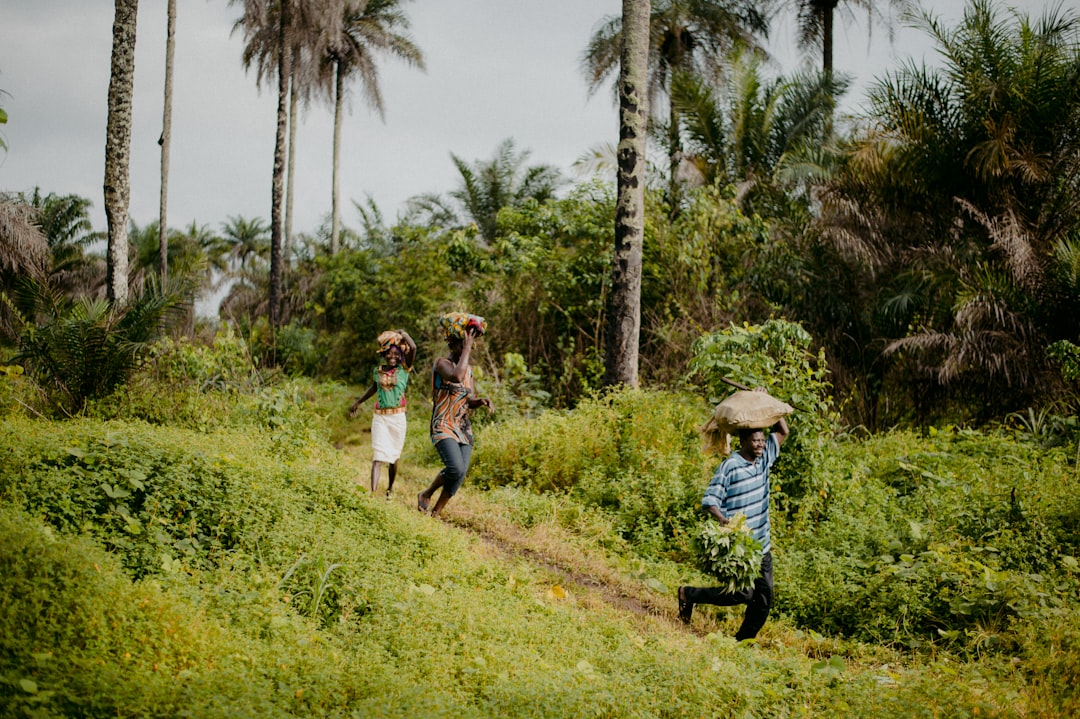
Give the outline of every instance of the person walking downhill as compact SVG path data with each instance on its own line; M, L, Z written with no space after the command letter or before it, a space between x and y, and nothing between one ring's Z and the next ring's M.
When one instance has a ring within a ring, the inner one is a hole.
M364 394L350 407L349 418L355 417L361 404L373 395L377 395L371 426L373 458L370 479L370 490L372 494L377 492L383 463L388 464L388 484L385 496L390 500L396 476L398 461L402 453L407 427L405 394L416 353L416 344L404 329L385 331L378 336L378 353L383 362L373 370L374 382Z
M495 411L489 399L476 397L472 371L469 363L475 339L486 331L486 323L482 318L464 313L450 313L439 319L450 354L436 360L432 370L432 414L430 428L431 440L444 465L430 486L418 495L418 509L422 512L428 511L434 492L441 488L439 496L430 511L432 516L437 516L462 485L471 460L473 438L469 410L485 405L489 411Z
M690 622L695 603L725 606L747 604L742 624L734 637L739 641L755 638L765 623L773 602L773 568L770 537L769 506L770 495L769 472L779 455L780 447L789 435L789 426L781 416L772 427L767 438L762 429L739 429L740 448L721 463L705 491L701 505L711 518L725 525L738 513L745 514L746 524L765 551L761 563L761 575L748 590L729 593L718 587L679 586L678 591L678 615L685 624ZM764 387L754 390L764 392Z

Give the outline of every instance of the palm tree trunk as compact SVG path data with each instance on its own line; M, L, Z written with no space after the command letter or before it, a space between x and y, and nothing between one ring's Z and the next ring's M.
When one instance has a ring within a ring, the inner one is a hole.
M822 40L823 58L823 71L827 78L831 78L834 66L833 57L835 9L839 0L826 0L823 6L822 28L823 36Z
M669 112L669 171L670 175L669 190L670 215L672 219L677 218L679 213L680 193L680 187L678 179L678 173L682 158L682 150L680 128L680 115L675 103L671 101Z
M292 250L293 221L294 217L293 208L295 172L295 156L296 136L298 120L298 104L296 84L292 79L290 83L289 128L285 215L284 234L284 268L287 272L291 262Z
M130 198L130 178L129 173L137 10L138 0L115 0L115 7L110 80L108 94L108 112L105 157L104 200L108 229L107 262L107 297L115 303L125 302L128 295L128 214Z
M275 146L273 166L271 224L271 250L269 300L268 314L272 330L276 331L280 324L280 316L282 289L282 211L283 187L286 153L288 94L292 61L292 50L287 31L290 21L290 1L282 2L279 23L279 38L278 77L279 81Z
M609 386L618 384L637 387L640 326L640 298L642 267L642 248L644 221L644 182L647 118L647 76L650 0L622 0L623 47L621 52L619 90L620 120L620 139L618 149L617 195L612 283L612 301L606 336L604 385Z
M162 135L159 141L161 146L161 171L159 229L159 275L163 289L167 281L167 264L168 250L167 227L167 204L170 155L174 57L175 45L176 11L176 0L168 0L167 11L167 29L163 121Z
M331 255L337 254L339 247L340 217L340 153L344 79L341 62L337 60L335 71L335 108L333 138L332 180L332 210L330 248Z

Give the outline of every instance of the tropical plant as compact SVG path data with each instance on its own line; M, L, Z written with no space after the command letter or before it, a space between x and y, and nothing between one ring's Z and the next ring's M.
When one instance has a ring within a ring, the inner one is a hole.
M0 335L8 342L15 336L20 318L17 292L20 282L28 277L41 281L47 276L49 264L49 249L47 239L37 223L40 211L26 203L18 196L0 194L0 301Z
M648 103L653 113L657 112L657 101L663 93L670 91L672 78L679 72L714 78L725 54L737 41L756 47L755 37L767 35L767 20L757 4L740 0L656 0L651 4L648 31ZM617 71L623 49L623 19L617 15L602 21L590 40L580 62L592 93ZM667 124L669 168L669 203L676 209L680 165L682 161L679 109L675 103L669 103Z
M1077 16L1053 9L1036 21L1018 13L1005 16L984 0L972 0L958 26L951 29L927 13L915 23L935 40L945 63L940 70L909 65L879 81L871 92L871 107L848 163L824 189L822 238L832 244L825 257L848 277L831 287L851 286L863 299L846 303L863 307L860 325L913 374L908 386L930 388L937 396L923 397L940 408L949 394L980 409L982 417L1027 406L1046 369L1042 349L1053 340L1075 338L1080 332L1075 294L1068 284L1068 245L1080 222L1080 143L1074 130L1080 120L1080 47Z
M85 274L85 266L88 262L86 251L90 244L100 239L100 234L93 231L89 213L91 200L75 195L60 196L54 193L43 194L36 186L29 196L20 195L21 200L37 211L35 221L46 237L52 258L51 273L52 279L66 285L65 278L70 274Z
M742 591L752 587L756 578L760 576L760 568L763 555L763 547L745 524L745 514L739 513L727 524L723 525L712 519L704 519L696 536L699 561L703 571L716 577L721 588L728 593Z
M161 331L168 313L178 306L180 294L162 289L152 277L145 291L121 305L102 299L82 299L71 301L41 283L29 282L25 290L34 300L32 314L17 316L18 352L13 360L25 367L29 376L35 379L61 412L68 414L80 412L88 400L106 395L125 381Z
M376 58L381 52L392 55L415 67L424 68L423 55L404 31L409 27L409 21L400 6L407 0L346 0L339 35L331 38L321 60L321 76L331 95L334 112L330 252L335 255L339 248L340 212L340 165L342 112L348 96L348 86L352 80L359 79L368 104L379 112L380 118L384 118L384 105L378 81Z
M840 12L849 20L854 14L853 10L865 10L868 20L872 24L876 22L884 26L891 41L893 27L890 17L883 14L880 5L887 4L890 13L895 12L902 14L913 11L918 7L918 0L889 0L885 4L878 0L797 0L799 44L804 50L820 50L822 57L822 72L827 75L832 74L834 67L834 40L836 13Z
M492 358L521 354L527 375L531 370L542 377L541 386L553 396L555 406L567 407L600 386L603 373L603 340L610 292L615 194L610 186L595 184L578 186L566 197L541 203L533 201L499 212L497 238L490 250L460 264L470 278L468 303L500 330L485 337L484 348ZM504 360L502 368L491 367L500 380L510 381L515 370ZM453 252L466 256L471 244L464 240L453 243ZM487 269L480 277L473 269L479 265Z
M238 215L231 216L222 225L222 240L228 248L229 260L242 276L248 268L248 263L263 265L268 260L269 242L269 228L261 218L247 218Z
M327 38L339 35L338 26L343 17L343 0L230 0L242 3L244 12L234 25L233 31L241 30L245 38L243 61L246 68L255 65L257 84L275 77L277 85L277 116L271 195L270 234L270 269L268 293L268 314L271 327L275 329L280 325L283 265L282 218L290 87L312 76L303 71L312 67L313 59L322 57Z
M842 95L848 83L842 76L803 72L770 80L762 76L763 56L758 52L738 46L729 56L723 86L715 87L704 78L686 73L676 73L672 83L672 101L678 109L687 138L688 159L700 171L704 184L736 184L741 207L748 213L805 222L809 215L811 185L828 175L830 166L838 161L829 153L832 114L836 97Z
M450 191L448 199L432 193L410 198L406 220L451 229L458 229L469 223L475 226L483 242L489 246L496 238L498 212L505 207L517 207L531 199L542 202L553 197L562 180L557 169L548 165L527 166L530 150L517 151L513 139L509 138L499 144L491 160L478 160L471 164L451 152L451 158L460 176L459 188Z

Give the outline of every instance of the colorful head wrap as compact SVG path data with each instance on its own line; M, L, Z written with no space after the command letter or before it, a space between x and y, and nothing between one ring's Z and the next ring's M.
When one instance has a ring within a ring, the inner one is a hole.
M483 335L486 331L487 322L484 318L464 312L455 312L442 315L439 319L439 324L443 331L446 339L463 339L468 327L475 328L477 335Z
M404 353L403 338L399 332L392 330L388 330L381 333L377 338L378 348L377 354L384 354L388 352L391 347L398 346Z

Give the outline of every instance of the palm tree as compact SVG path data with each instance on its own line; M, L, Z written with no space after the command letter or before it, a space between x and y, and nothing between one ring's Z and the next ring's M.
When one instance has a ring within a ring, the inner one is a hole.
M138 0L115 0L110 80L108 94L108 113L105 155L104 200L108 228L107 271L107 290L109 300L122 303L128 296L128 244L127 229L130 188L129 172L136 27Z
M670 83L675 73L680 71L710 77L714 76L726 52L737 42L756 47L755 35L766 36L768 29L767 20L757 8L759 4L746 0L656 0L650 9L648 51L648 97L654 110L659 108L658 97L670 90ZM582 57L582 66L588 80L590 92L594 92L619 68L623 38L623 18L611 17L603 21L592 37ZM669 103L667 120L669 169L669 201L674 212L677 208L679 168L682 160L682 147L678 109L674 103Z
M475 224L482 240L489 245L497 235L497 214L502 208L519 206L529 199L543 202L553 197L562 181L559 171L551 165L526 165L531 153L527 150L517 151L513 139L508 138L498 145L491 160L469 163L451 152L451 158L460 176L460 186L449 193L449 201L436 195L421 195L410 199L408 215L412 217L424 216L431 225L447 227L459 226L469 222Z
M175 44L176 10L176 0L167 0L167 26L162 135L159 140L161 147L161 173L159 227L159 260L158 271L163 284L167 281L167 256L168 252L167 225L167 203L171 134L171 125Z
M877 297L868 307L867 317L886 318L899 333L874 338L920 371L922 384L961 393L979 406L1025 401L1045 367L1043 347L1054 339L1075 339L1080 333L1079 297L1060 284L1069 241L1080 231L1080 110L1080 18L1056 10L1035 21L1016 13L1003 19L986 0L972 0L957 28L948 28L927 13L915 22L934 39L945 65L938 70L909 64L872 87L866 130L854 146L847 167L824 187L822 236L839 256L859 259L846 265L863 295Z
M798 21L799 45L806 50L821 48L822 56L822 70L827 75L832 73L834 68L834 59L833 55L835 16L838 10L850 16L853 10L865 10L870 23L878 22L885 26L892 40L892 25L888 17L882 14L880 7L883 3L873 0L798 0ZM914 12L919 4L918 0L887 0L890 12L894 11L903 14Z
M425 68L422 53L402 31L408 28L409 21L399 6L406 0L349 0L345 7L339 35L331 40L323 60L323 76L332 81L334 112L330 253L336 254L339 244L340 220L340 158L342 114L347 95L348 84L354 77L360 79L366 101L384 118L384 108L375 60L378 53L387 53L403 60L414 67Z
M19 196L19 200L36 211L34 221L46 238L51 259L48 276L51 285L67 294L75 296L96 294L103 287L104 275L99 258L87 254L88 246L102 238L100 234L93 231L89 211L92 203L89 199L74 195L59 196L54 193L43 195L38 187L28 196Z
M673 81L672 101L679 109L688 140L689 156L706 184L737 185L740 207L749 215L756 213L766 217L790 217L796 205L808 208L810 180L823 178L832 159L826 149L830 140L832 112L836 99L848 87L846 78L807 71L771 80L762 77L763 58L760 53L739 47L730 56L724 86L717 89L700 77L680 72Z
M237 262L239 271L242 275L248 268L248 261L255 260L265 261L268 255L269 245L269 228L261 218L246 219L241 216L231 216L222 226L222 237L228 249L228 255L231 261Z
M17 326L12 328L18 339L18 353L15 358L40 385L62 413L69 415L81 411L89 400L104 397L125 381L138 366L178 303L178 295L164 290L153 277L145 292L134 294L122 303L100 299L84 298L72 301L42 283L30 282L26 294L34 304L33 311L17 319Z
M328 38L336 37L343 13L343 0L243 0L244 14L234 25L234 30L241 29L245 36L244 67L256 66L257 83L274 76L277 82L277 117L271 193L271 220L270 276L268 311L271 328L279 327L282 283L282 217L290 83L302 77L295 69L309 66L310 58L322 56Z
M650 0L623 0L622 29L619 84L620 128L618 152L617 194L615 223L615 248L612 260L612 298L606 334L604 384L637 387L641 310L640 304L644 226L644 203L646 139L649 101L647 78L650 32L649 28Z

